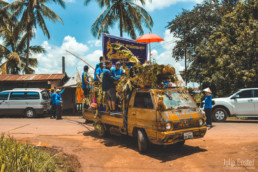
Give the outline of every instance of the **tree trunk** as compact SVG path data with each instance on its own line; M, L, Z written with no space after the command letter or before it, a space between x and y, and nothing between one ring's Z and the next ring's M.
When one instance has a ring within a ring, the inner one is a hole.
M188 83L187 78L187 66L186 63L187 65L187 61L186 58L187 58L186 55L186 49L187 51L186 46L186 39L184 34L184 47L185 61L185 78L186 88L187 86L187 81Z
M121 7L122 3L120 6L120 37L123 37L123 20L122 19L123 15L122 10L122 5Z
M26 68L27 70L29 63L29 53L30 41L30 29L27 30L27 31L29 34L28 33L27 44L27 53L25 66L24 71L26 75L27 73Z

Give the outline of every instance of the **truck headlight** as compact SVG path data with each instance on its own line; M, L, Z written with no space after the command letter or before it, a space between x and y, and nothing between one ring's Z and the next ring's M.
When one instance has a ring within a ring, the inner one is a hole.
M171 128L171 124L170 123L166 123L166 130L170 130Z
M199 124L200 126L204 125L204 120L203 119L199 119Z

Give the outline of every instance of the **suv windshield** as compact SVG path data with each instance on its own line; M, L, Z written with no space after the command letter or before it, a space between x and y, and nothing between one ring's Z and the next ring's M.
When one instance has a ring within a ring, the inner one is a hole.
M184 92L172 91L163 91L165 92L160 92L157 94L159 103L161 100L167 109L179 109L190 108L194 108L198 107L196 105L190 96L190 95Z

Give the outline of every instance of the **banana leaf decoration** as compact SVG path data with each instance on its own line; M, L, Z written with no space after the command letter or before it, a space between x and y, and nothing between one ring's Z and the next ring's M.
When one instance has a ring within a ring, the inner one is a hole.
M119 54L127 58L128 58L129 62L135 63L139 64L137 63L141 63L140 62L136 56L134 56L134 55L127 47L123 46L120 44L115 43L111 43L111 45L113 48L114 49L118 52L119 52Z

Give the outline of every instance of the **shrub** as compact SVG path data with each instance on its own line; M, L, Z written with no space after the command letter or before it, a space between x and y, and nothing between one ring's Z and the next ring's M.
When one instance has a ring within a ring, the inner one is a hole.
M3 134L0 139L0 172L12 172L14 171L25 172L33 171L31 172L38 171L43 172L60 171L55 161L54 157L51 157L50 154L46 153L47 152L42 151L31 145L18 143L16 140L10 137L6 138Z

